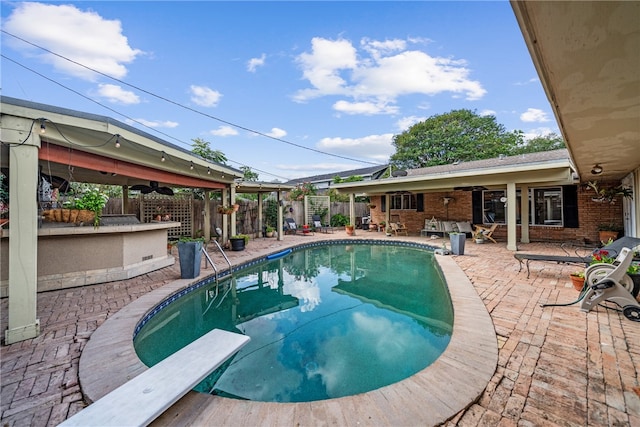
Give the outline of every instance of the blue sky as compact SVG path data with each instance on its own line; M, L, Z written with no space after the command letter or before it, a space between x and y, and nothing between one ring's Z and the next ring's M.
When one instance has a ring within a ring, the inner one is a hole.
M2 1L2 95L113 117L189 150L193 138L209 140L211 148L224 152L231 167L250 166L263 181L275 181L385 164L394 150L391 139L418 121L462 107L493 116L509 130L520 129L530 137L559 131L509 2L384 2L294 2L140 1L18 2ZM96 73L38 48L43 48L102 73Z

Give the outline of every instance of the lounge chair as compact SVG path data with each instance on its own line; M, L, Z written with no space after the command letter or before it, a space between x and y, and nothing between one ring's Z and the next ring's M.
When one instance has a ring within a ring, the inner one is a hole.
M312 229L308 228L309 229L299 228L293 218L285 218L284 231L285 235L290 234L308 235L312 235L313 233Z
M539 254L515 253L514 257L519 261L520 265L519 271L521 271L523 264L526 260L527 274L528 279L530 274L529 265L530 261L537 261L562 263L588 266L591 262L593 258L592 255L598 251L605 250L608 252L608 256L613 257L617 256L624 247L634 248L640 245L640 238L639 238L625 236L601 248L596 248L588 255L584 256L578 255L572 256L567 253L567 255L549 255Z
M329 225L323 225L321 221L321 217L318 215L312 215L313 227L315 231L319 231L325 233L329 233L329 232L333 233L333 228Z

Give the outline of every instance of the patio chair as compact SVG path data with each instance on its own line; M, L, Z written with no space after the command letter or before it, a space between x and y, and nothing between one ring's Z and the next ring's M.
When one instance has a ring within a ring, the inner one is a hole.
M312 215L313 227L315 231L319 231L325 233L333 232L333 228L328 225L324 225L322 224L320 215L315 214L317 215Z
M482 235L482 237L486 240L490 240L494 243L497 243L495 239L491 236L496 229L498 225L497 223L493 223L491 227L487 227L479 225L476 225L476 231L480 231Z
M403 233L407 236L408 236L408 230L405 224L397 222L391 222L390 225L395 235L398 236L398 234Z
M302 228L298 227L293 218L285 218L284 230L285 236L286 234L303 235L312 235L313 233L312 228Z

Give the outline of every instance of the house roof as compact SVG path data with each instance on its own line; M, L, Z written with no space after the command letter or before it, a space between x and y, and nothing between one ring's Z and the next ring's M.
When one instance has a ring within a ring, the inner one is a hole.
M294 186L301 183L308 182L331 181L337 176L344 178L356 175L374 175L387 169L389 165L379 165L370 167L350 170L330 173L294 179L287 182L286 184Z
M3 96L0 100L3 118L2 125L4 131L15 131L14 137L19 141L29 137L33 128L39 127L38 121L45 124L45 132L39 135L41 145L38 156L44 171L48 174L80 182L125 185L147 184L151 180L167 185L213 189L227 187L236 179L243 176L242 171L219 163L208 161L183 148L109 117ZM3 144L2 149L3 168L8 165L8 146Z
M415 169L406 171L406 175L372 181L342 183L333 185L340 193L362 193L369 195L403 191L447 191L455 189L468 189L481 187L488 188L504 188L508 182L532 185L564 185L576 183L576 177L566 149L546 152L536 153L466 162Z

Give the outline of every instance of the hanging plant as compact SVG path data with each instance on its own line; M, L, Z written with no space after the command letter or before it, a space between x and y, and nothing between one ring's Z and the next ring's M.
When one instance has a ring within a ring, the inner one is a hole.
M229 215L235 212L234 207L223 206L219 206L217 209L219 214L225 214Z
M592 182L588 182L587 185L590 188L596 193L596 197L591 198L594 202L603 203L615 204L616 199L619 197L623 197L632 198L633 193L631 189L627 187L620 185L614 187L604 188L599 187L597 180Z

